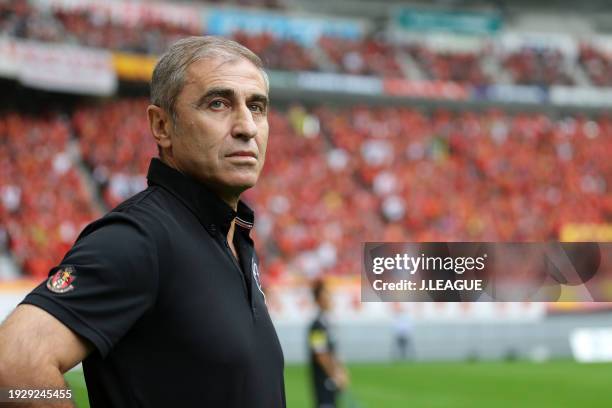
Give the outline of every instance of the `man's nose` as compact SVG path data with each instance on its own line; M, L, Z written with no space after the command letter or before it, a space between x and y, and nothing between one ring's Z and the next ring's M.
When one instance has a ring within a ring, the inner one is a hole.
M253 117L251 110L246 106L240 108L242 109L237 110L235 114L235 118L234 123L232 129L232 136L236 138L242 138L249 139L255 137L257 134L258 129Z

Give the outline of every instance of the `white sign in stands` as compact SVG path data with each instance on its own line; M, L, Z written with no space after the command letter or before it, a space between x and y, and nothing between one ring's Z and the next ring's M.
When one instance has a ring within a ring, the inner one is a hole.
M31 41L23 41L4 39L1 44L3 50L10 51L4 54L0 66L0 75L15 78L24 85L45 90L106 96L115 93L117 86L117 77L113 66L111 52L104 50L93 49L70 45L50 44Z

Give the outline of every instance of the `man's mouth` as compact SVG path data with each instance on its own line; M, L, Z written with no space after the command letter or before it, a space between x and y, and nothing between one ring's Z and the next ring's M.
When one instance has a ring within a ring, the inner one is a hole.
M241 157L257 159L257 154L253 152L247 151L236 151L238 152L234 152L227 155L227 157Z

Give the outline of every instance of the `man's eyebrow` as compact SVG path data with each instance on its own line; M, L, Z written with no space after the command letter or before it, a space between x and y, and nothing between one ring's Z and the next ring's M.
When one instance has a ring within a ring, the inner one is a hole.
M228 99L232 99L235 97L235 93L232 89L228 88L211 88L198 99L197 106L201 106L208 100L215 97L222 97Z
M233 89L227 88L211 88L204 94L199 98L197 102L197 106L201 106L208 100L216 97L220 97L228 99L233 99L237 96ZM263 94L253 94L247 98L247 102L261 102L267 106L269 101L267 96Z
M260 102L264 104L266 107L268 104L269 100L267 96L263 94L254 94L247 98L248 102Z

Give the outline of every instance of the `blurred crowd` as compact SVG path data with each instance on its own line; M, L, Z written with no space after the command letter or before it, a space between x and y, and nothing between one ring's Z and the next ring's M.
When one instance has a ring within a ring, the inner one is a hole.
M347 40L324 36L319 41L319 45L333 64L333 71L358 75L370 75L384 77L398 78L403 76L398 60L395 47L381 39L372 38L368 38L361 40Z
M26 0L7 0L0 3L0 32L9 36L46 42L70 44L120 51L157 55L163 53L167 47L179 39L189 35L200 35L202 31L195 27L187 25L169 22L158 18L142 19L128 23L115 20L109 15L84 9L77 9L68 11L60 9L43 9L36 7Z
M79 150L71 147L71 127L68 119L56 115L45 118L27 116L15 113L3 113L0 117L0 223L1 246L8 246L17 261L26 273L39 277L46 276L50 268L56 265L73 243L78 233L98 214L94 208L90 192L86 189L72 155Z
M571 62L558 50L544 48L542 49L524 49L510 54L503 59L503 65L510 73L515 84L528 85L543 86L552 85L574 85L574 80L572 76L569 72L568 66L571 66Z
M104 201L111 208L116 206L126 198L146 188L146 173L150 158L157 155L157 147L152 141L145 111L147 103L144 99L126 99L99 106L83 107L73 112L72 125L80 143L83 160L89 168L96 183L100 186Z
M492 82L486 73L482 70L484 56L484 52L437 52L419 44L414 44L407 47L407 51L410 55L418 64L422 71L427 74L427 79L458 82L477 86L482 85L486 85Z
M580 53L580 61L590 80L593 85L608 87L612 86L612 58L609 56L589 45L583 43Z
M295 41L278 39L268 33L256 34L249 34L245 32L239 31L234 33L233 39L251 50L259 56L267 67L280 70L299 71L316 71L320 69L308 50Z
M541 45L502 51L486 40L481 49L467 50L438 50L418 41L405 45L398 45L386 40L381 32L371 33L362 39L351 40L323 35L313 47L307 47L294 40L278 38L269 33L257 33L236 32L233 37L260 55L269 69L297 71L319 71L415 80L442 80L477 86L498 83L541 86L561 85L612 86L612 57L588 44L582 44L576 57L570 57L558 49ZM37 7L26 0L6 0L0 2L0 32L11 37L58 43L76 44L119 51L158 55L177 39L190 35L201 35L205 30L199 18L192 17L191 22L184 18L165 19L158 14L152 13L124 21L117 20L108 13L95 9L75 8L70 10L52 7L48 9ZM236 0L234 4L280 7L277 0ZM584 71L584 75L577 75L578 70Z
M600 223L612 220L612 121L609 117L589 118L577 115L556 118L534 113L420 111L412 108L355 106L348 108L315 107L310 109L295 104L269 113L271 131L265 170L260 183L243 197L256 209L255 233L267 279L279 279L288 276L316 276L321 273L344 275L360 272L362 241L556 241L561 227L570 222ZM53 116L43 119L11 113L0 118L0 222L11 252L23 263L25 272L42 277L69 247L84 224L95 216L93 196L87 192L75 166L82 159L85 171L94 180L108 209L145 187L147 166L156 149L145 119L146 99L121 99L101 104L82 106L69 117ZM71 145L80 155L71 154Z

